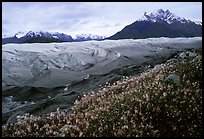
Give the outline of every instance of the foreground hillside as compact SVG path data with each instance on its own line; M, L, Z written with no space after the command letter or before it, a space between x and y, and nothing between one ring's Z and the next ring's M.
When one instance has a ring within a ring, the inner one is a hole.
M113 85L108 84L95 92L90 92L90 94L83 97L80 100L76 101L72 113L67 113L58 109L56 112L41 116L35 116L27 114L23 116L17 116L17 123L4 125L2 130L3 136L74 136L129 136L140 137L149 136L153 137L162 136L201 136L202 126L202 59L201 48L199 50L194 58L188 57L174 58L143 73L138 76L126 77L122 80L112 84ZM170 80L170 75L176 75Z

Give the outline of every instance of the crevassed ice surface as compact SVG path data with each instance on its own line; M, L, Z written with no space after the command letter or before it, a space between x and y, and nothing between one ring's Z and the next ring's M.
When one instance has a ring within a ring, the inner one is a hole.
M170 38L160 37L162 38L157 38L139 39L135 40L131 39L117 40L92 41L80 42L50 43L16 44L8 44L2 45L2 85L12 85L16 86L21 85L26 85L29 83L34 84L37 86L43 85L45 79L51 81L45 85L51 85L52 81L54 85L54 80L63 80L59 85L63 82L65 84L71 80L75 79L84 78L91 74L100 74L108 72L122 65L131 64L147 60L143 56L156 54L160 52L167 53L166 49L170 47L177 50L195 46L185 45L187 44L202 40L202 37L186 38ZM181 46L173 45L175 44L182 44ZM131 62L128 61L132 58ZM124 59L128 57L130 59Z

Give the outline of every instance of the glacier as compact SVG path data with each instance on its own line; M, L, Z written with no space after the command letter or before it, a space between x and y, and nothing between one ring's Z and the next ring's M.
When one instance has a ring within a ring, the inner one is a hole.
M169 55L173 50L181 50L185 48L191 47L189 44L203 39L199 37L189 38L170 38L160 37L162 38L157 38L139 39L135 40L131 39L119 40L90 41L82 42L75 42L53 43L45 44L47 43L21 44L8 44L2 45L2 84L4 85L23 86L28 85L40 87L47 86L54 87L67 84L69 82L75 80L79 80L86 77L88 74L93 75L99 74L103 74L120 67L132 64L137 64L147 61L144 57L146 55L157 55L157 53L165 54ZM58 83L54 82L52 84L52 80L58 80ZM49 81L45 82L45 78L49 79ZM61 76L59 77L55 76L54 74ZM179 43L182 45L178 47Z

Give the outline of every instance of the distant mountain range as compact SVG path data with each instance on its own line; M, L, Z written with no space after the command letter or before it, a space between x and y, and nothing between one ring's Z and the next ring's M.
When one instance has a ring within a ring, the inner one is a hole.
M164 11L163 9L160 9L155 12L148 14L145 12L142 18L129 25L124 27L123 29L112 36L111 36L105 39L111 39L115 40L120 39L139 39L157 37L201 37L202 35L202 22L187 20L184 18L179 17L172 13L168 10Z
M19 32L14 35L15 36L10 37L6 37L2 38L2 44L13 43L43 43L60 42L67 42L80 41L97 40L101 40L105 38L105 36L94 35L90 34L86 34L76 35L76 37L74 39L69 35L63 33L59 33L57 32L53 33L38 31L37 32L31 31L27 32L29 33L24 34L23 32Z
M133 23L124 27L122 30L113 35L109 37L102 36L89 34L84 34L78 35L77 34L75 38L72 38L72 36L61 33L55 32L57 33L53 33L38 31L37 32L31 31L25 34L23 32L19 32L13 36L11 37L6 37L2 38L2 44L13 43L40 43L63 42L85 41L92 40L99 40L110 39L114 40L123 39L141 39L145 38L166 37L202 37L202 22L187 20L184 18L179 17L172 13L168 10L164 11L163 9L160 9L155 12L148 14L145 11L144 15Z
M102 40L106 38L105 36L94 35L90 34L82 34L78 35L75 35L77 36L73 39L76 41L81 41L94 40Z

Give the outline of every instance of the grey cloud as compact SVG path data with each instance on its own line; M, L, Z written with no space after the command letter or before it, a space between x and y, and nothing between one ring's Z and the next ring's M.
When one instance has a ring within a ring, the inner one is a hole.
M114 26L121 26L123 24L119 23L115 23L117 24L114 24Z
M101 23L98 25L94 26L94 28L100 28L109 27L113 26L113 25L106 23Z
M80 23L81 25L89 23L91 21L84 21Z

